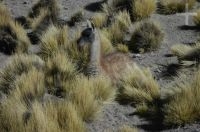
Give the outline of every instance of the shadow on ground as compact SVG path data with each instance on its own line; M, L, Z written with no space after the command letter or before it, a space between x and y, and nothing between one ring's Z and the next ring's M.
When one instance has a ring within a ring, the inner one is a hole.
M101 10L102 6L102 4L105 2L103 1L99 1L101 2L97 2L91 3L85 6L85 9L92 12L97 12Z

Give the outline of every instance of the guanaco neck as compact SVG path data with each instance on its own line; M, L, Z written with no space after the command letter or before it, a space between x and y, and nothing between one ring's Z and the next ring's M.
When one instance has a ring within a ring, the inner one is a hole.
M90 55L88 69L88 74L91 75L95 75L99 74L100 70L101 70L100 67L101 51L100 37L98 32L95 28L94 35L95 33L95 38L93 42L91 43L90 47L89 51L90 49Z

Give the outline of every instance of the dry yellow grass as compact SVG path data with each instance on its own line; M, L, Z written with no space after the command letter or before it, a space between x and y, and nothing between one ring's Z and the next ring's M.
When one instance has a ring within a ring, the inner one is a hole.
M88 79L87 77L80 75L76 77L77 78L69 82L67 82L64 88L65 88L65 98L69 100L73 103L81 118L85 121L91 121L96 119L100 113L104 103L108 103L112 102L115 98L116 92L116 90L111 83L111 82L107 77L103 76L99 76L94 78L90 78Z
M69 86L68 89L70 88L72 90L67 90L69 91L68 94L69 94L68 96L69 100L73 103L81 118L85 121L91 121L95 119L98 115L101 109L101 105L100 102L95 99L95 97L90 88L92 85L86 77L80 77L76 79L74 83Z
M104 13L95 13L93 17L91 19L92 23L94 23L95 27L100 28L104 27L105 26L106 26L108 18L108 16Z
M11 62L1 71L0 78L0 89L5 93L9 93L13 88L13 84L17 77L22 75L23 73L27 73L28 71L34 67L40 70L41 69L43 69L44 65L44 63L38 56L34 55L15 55L11 60Z
M94 78L89 79L90 82L91 80L92 86L90 88L93 94L97 100L104 102L112 102L115 98L116 93L116 89L112 84L111 80L107 77L102 75Z
M83 50L80 51L78 48L77 41L80 37L81 33L80 29L79 31L78 29L74 35L74 38L72 39L68 45L66 45L65 50L69 58L76 64L77 64L77 67L80 71L84 71L87 66L87 65L89 61L89 56L88 58L89 54L87 45Z
M121 78L120 89L119 93L119 97L118 97L120 101L126 101L132 103L136 103L151 102L155 100L160 98L160 89L159 85L152 75L150 69L140 68L135 64L133 67L129 67Z
M118 43L122 43L124 40L124 36L127 31L128 31L130 26L131 26L132 22L131 22L129 13L126 11L122 11L118 12L114 17L114 20L112 24L109 27L105 28L102 29L102 33L109 38L113 45L116 45Z
M56 53L60 51L59 50L63 49L69 42L68 34L68 30L66 26L61 28L58 28L52 25L41 38L41 54L42 58L47 59L47 58L52 56Z
M60 9L58 8L60 8L57 0L49 0L48 2L44 0L37 0L32 7L31 10L28 15L28 18L34 18L38 17L39 13L40 15L41 10L45 10L44 9L48 10L49 14L49 16L55 25L56 21L57 23L57 17L58 19Z
M117 44L116 46L116 50L123 53L128 53L129 51L128 46L124 44Z
M24 132L25 131L32 132L48 132L46 131L50 132L53 132L58 131L56 132L61 132L61 129L60 131L59 126L56 120L50 120L50 116L47 116L41 103L37 102L34 102L31 107L32 107L31 110L29 119L27 119L26 123L23 123L25 128ZM54 112L56 112L55 110Z
M197 10L196 14L197 12L197 15L193 17L194 23L198 26L200 26L200 10Z
M26 53L28 52L28 48L31 44L31 43L28 37L26 32L21 25L16 22L10 22L11 31L12 29L13 31L16 35L18 43L16 48L16 52L18 53L22 53L26 52Z
M6 6L1 3L0 4L0 16L1 14L0 21L0 29L4 29L4 28L11 31L11 33L7 32L9 36L10 35L14 40L15 38L16 44L16 49L14 49L14 51L19 53L23 52L27 52L28 50L29 45L31 44L29 38L27 36L26 32L21 25L16 22L11 18L11 14L10 13L7 9ZM12 45L14 44L9 44ZM9 47L12 48L14 47Z
M194 61L199 61L200 57L199 52L200 54L200 43L196 43L195 45L191 46L182 44L178 44L171 47L172 54L173 54L178 57L179 60Z
M129 46L129 50L137 52L147 52L153 50L155 50L160 47L164 38L164 34L159 25L159 23L149 20L144 21L140 22L135 25L135 30L133 31L130 43L128 46Z
M200 107L199 103L200 99L200 85L199 81L200 77L200 71L198 71L195 76L193 80L189 81L188 80L184 82L183 82L175 87L173 88L176 89L181 89L181 91L177 93L176 93L170 97L169 98L169 103L166 105L165 106L163 110L164 110L165 116L165 123L168 125L183 125L187 123L193 123L198 120L199 120L200 112Z
M34 101L36 99L41 99L43 96L45 92L45 83L44 79L45 77L43 72L39 71L34 68L32 69L26 73L22 74L21 76L17 78L13 85L14 85L15 88L14 93L15 91L17 95L18 93L18 96L28 102L30 101Z
M132 23L131 21L130 14L129 15L128 11L124 10L125 11L119 11L115 16L115 21L119 24L119 28L123 31L128 31L128 30L130 27Z
M50 120L52 120L57 123L58 127L60 128L61 132L65 131L72 132L86 132L86 128L84 123L78 114L76 109L74 105L71 103L67 101L63 102L55 103L51 103L45 104L44 110L46 114L46 116L50 118ZM57 129L56 131L58 131Z
M114 52L114 48L110 40L109 38L108 40L108 38L103 31L101 31L99 32L101 44L101 51L103 55L104 55Z
M28 110L25 104L18 99L19 98L14 97L10 97L6 99L6 100L2 105L1 103L1 108L0 113L1 111L0 118L0 127L2 132L10 131L11 132L20 132L25 131L24 122L24 118L23 120L24 115Z
M46 70L46 80L48 89L50 93L55 94L56 94L57 91L64 91L63 86L64 88L65 83L70 83L68 82L72 80L76 77L77 73L75 65L74 65L64 52L60 52L58 53L57 53L53 56L47 60L46 65L45 72Z
M137 128L133 128L129 126L125 125L121 127L118 131L119 132L138 132Z
M132 11L131 13L133 14L131 14L133 18L131 19L136 20L141 20L150 16L156 9L156 0L133 0L132 3Z
M75 25L76 22L81 22L84 18L84 14L83 10L81 10L72 15L70 19L70 23L72 26Z
M0 125L1 131L6 132L6 131L13 132L27 132L25 131L32 132L61 132L65 131L72 132L86 132L86 128L84 123L80 117L79 116L73 104L69 102L58 102L56 103L50 102L46 104L42 104L37 101L33 102L33 103L30 107L25 105L25 103L18 98L13 96L12 97L10 96L2 105L1 103Z
M160 13L167 14L173 14L179 12L183 12L185 11L186 3L188 2L189 9L192 9L196 2L195 0L186 0L188 1L180 0L161 0L159 3L159 9Z
M0 25L4 25L8 24L8 22L12 20L10 13L11 14L10 12L7 8L3 3L0 3L0 14L1 18Z
M117 22L113 22L111 26L107 28L103 28L102 31L102 32L106 37L107 35L107 39L108 37L114 46L115 44L123 42L124 37L124 33L120 28L120 24Z
M45 19L48 19L49 11L50 10L43 8L45 9L40 9L38 16L33 18L27 18L29 25L30 23L30 28L33 30L37 30L40 26L41 23L45 21Z

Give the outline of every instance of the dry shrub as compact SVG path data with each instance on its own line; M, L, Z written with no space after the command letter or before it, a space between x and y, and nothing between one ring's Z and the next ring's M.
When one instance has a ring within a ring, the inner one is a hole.
M137 24L135 29L132 35L131 40L129 45L129 49L136 52L144 52L154 50L158 48L163 40L164 36L164 34L160 28L157 23L153 22L154 21L146 20L148 21L144 21Z
M52 102L45 104L44 109L46 116L50 118L50 120L52 120L57 123L57 125L60 129L61 131L76 132L85 132L86 130L85 124L79 116L75 107L73 104L67 101L66 102L52 103Z
M83 10L81 10L72 15L70 21L70 25L73 26L76 24L74 23L81 22L84 18L84 14Z
M156 0L132 0L132 10L131 14L133 18L131 19L136 20L141 20L145 18L148 18L156 9Z
M109 38L111 42L115 45L115 44L120 43L124 41L124 36L127 31L128 31L130 26L131 26L132 22L131 22L129 13L126 11L121 11L114 16L114 21L108 28L104 28L102 29L102 33Z
M106 37L105 33L101 31L99 32L101 44L101 51L103 55L104 55L114 52L114 48L109 38L108 40L108 37Z
M136 65L132 66L134 67L129 67L121 78L121 81L119 85L120 89L118 99L123 102L138 103L148 102L148 103L158 99L160 98L160 89L159 85L152 75L150 69L140 68Z
M137 128L133 128L129 126L125 125L121 127L118 131L119 132L138 132L138 129Z
M199 28L200 24L200 10L199 10L195 13L197 13L197 15L193 17L194 22Z
M119 24L119 28L123 31L128 31L128 30L132 23L131 21L130 14L129 15L128 11L125 10L123 11L118 12L115 16L115 22Z
M47 18L49 14L49 11L46 9L40 9L38 16L33 18L27 18L28 21L31 29L35 31L36 30L38 29L45 20L45 19L49 19Z
M128 53L129 51L128 46L124 44L117 44L116 46L116 50L123 53Z
M69 94L69 97L68 97L70 100L75 106L81 118L85 121L91 121L95 119L100 111L101 107L101 106L97 100L95 100L95 97L89 87L90 87L91 84L88 82L87 78L81 78L75 81L77 82L72 84L76 86L72 86L71 88L71 92L67 93Z
M24 128L25 119L24 121L25 114L28 110L25 104L17 98L15 97L9 97L2 105L1 103L0 116L0 127L2 132L8 132L6 131L13 132L20 132L25 131L25 126Z
M30 41L27 36L26 32L21 25L14 21L11 17L10 13L5 6L1 3L0 4L0 31L1 36L0 38L1 44L1 48L0 50L7 54L13 54L11 53L16 52L20 53L23 52L27 52L28 50L28 46L31 44Z
M58 2L57 0L47 0L49 1L43 0L38 0L33 6L31 10L28 15L28 18L37 18L40 14L42 9L43 10L48 10L49 14L50 17L53 22L56 22L59 15L59 10L60 12Z
M41 99L43 96L45 92L45 90L44 73L33 68L34 69L32 69L26 73L22 74L19 78L18 77L14 83L15 90L14 91L15 94L22 99L23 99L28 102L31 101L33 101L35 99Z
M187 123L193 123L198 120L199 120L200 112L199 114L200 108L199 102L200 100L199 96L200 92L200 85L199 81L200 77L200 71L198 71L192 81L185 81L178 85L173 88L176 89L181 89L180 91L169 97L169 103L165 105L164 110L163 108L165 115L165 120L164 120L167 125L183 125Z
M21 101L17 98L13 96L8 98L5 103L1 104L0 125L1 131L6 132L6 131L13 132L26 132L24 131L33 132L56 132L61 132L65 131L72 132L85 132L86 130L85 124L84 124L82 120L79 116L73 104L69 102L59 102L55 104L55 103L50 102L46 104L42 104L37 101L32 104L29 108ZM15 109L12 108L14 107Z
M174 55L178 57L179 60L194 61L199 61L200 59L200 53L199 55L200 51L200 44L198 43L192 46L181 44L179 44L172 46L171 50Z
M81 32L79 29L74 36L75 36L71 42L70 40L70 42L67 46L66 44L65 50L69 58L75 63L77 67L80 71L84 71L87 66L87 65L89 61L89 56L88 58L89 54L87 45L83 50L82 48L81 52L78 48L77 41L80 37L81 33Z
M105 13L95 13L95 14L91 19L92 23L94 23L95 27L100 28L101 28L107 25L108 17Z
M88 78L84 76L80 76L76 78L76 79L65 85L66 93L65 98L69 99L75 106L80 115L81 118L85 121L91 121L95 119L99 115L104 102L110 102L114 100L115 96L115 90L111 83L111 81L107 78L103 76L101 76L94 78Z
M47 60L46 65L46 69L45 67L46 73L46 80L49 92L53 94L60 94L57 92L62 92L64 90L63 88L66 82L68 83L76 77L77 73L75 65L74 65L64 52L59 52L61 53L57 53L53 56Z
M105 102L111 102L115 99L116 91L112 84L111 80L107 77L102 75L94 78L92 78L88 80L92 82L92 87L90 87L91 90L97 100Z
M185 10L186 4L187 2L188 1L188 6L189 9L192 9L196 2L195 0L188 0L187 1L182 0L161 0L159 3L159 12L163 14L173 14L179 12L177 13L184 12Z
M15 55L11 60L10 64L1 71L0 78L0 88L3 92L8 94L13 88L13 84L16 79L24 73L30 72L28 71L33 68L35 68L34 67L38 69L38 70L43 69L44 65L43 59L42 61L38 56L34 55Z
M45 59L54 55L65 47L69 42L68 34L68 30L66 26L62 27L59 28L52 25L41 38L41 56Z

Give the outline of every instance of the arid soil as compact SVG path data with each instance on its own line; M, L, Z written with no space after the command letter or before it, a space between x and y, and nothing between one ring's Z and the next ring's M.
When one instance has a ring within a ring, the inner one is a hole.
M186 44L190 44L194 43L198 40L199 32L193 28L194 24L190 20L190 27L185 29L183 25L185 21L184 16L177 15L167 15L153 14L151 18L159 23L163 30L165 34L165 38L163 43L161 47L156 51L148 53L138 55L132 59L142 66L148 67L152 70L155 76L159 82L163 90L165 90L166 84L173 83L173 79L167 75L166 67L162 65L168 65L174 63L174 64L178 63L176 57L166 57L170 52L170 47L175 44L183 43ZM135 115L134 114L134 108L130 106L125 105L121 105L117 103L107 104L103 112L102 116L95 121L87 124L89 131L93 132L116 131L117 128L123 125L127 124L131 126L136 126L142 131L160 131L183 132L181 131L188 132L196 132L200 131L200 125L196 124L190 125L180 128L171 129L167 130L158 124L152 125L146 120ZM84 8L85 13L85 17L88 18L96 11L98 11L99 5L101 2L101 0L59 0L61 7L61 14L60 18L65 19L63 20L68 20L72 14ZM25 16L35 0L4 0L7 5L11 11L14 17L21 16ZM9 59L10 57L0 53L0 68L3 68ZM191 74L193 69L186 69L181 72L185 72L189 75Z

